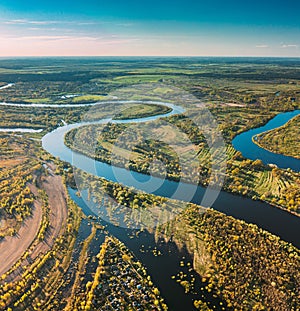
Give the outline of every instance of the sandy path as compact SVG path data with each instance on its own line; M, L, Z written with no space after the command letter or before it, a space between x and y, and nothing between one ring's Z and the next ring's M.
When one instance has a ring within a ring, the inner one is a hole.
M223 106L238 107L246 107L246 105L244 104L230 103L225 103L221 105Z
M50 213L49 214L50 225L46 233L45 238L42 242L38 243L29 256L31 262L42 253L46 253L53 245L56 238L60 233L61 229L65 227L68 213L66 195L65 190L61 176L54 175L52 171L49 168L49 175L45 178L41 184L41 188L45 190L48 196ZM8 271L13 265L27 249L38 233L42 218L42 212L41 203L36 200L34 206L32 217L25 222L15 237L7 237L0 242L0 275ZM18 276L20 270L18 269L11 275L10 280L11 280ZM37 197L37 187L30 185L32 191ZM26 260L22 262L21 266L30 263Z
M44 253L48 250L53 246L54 241L59 234L61 230L65 225L68 213L67 208L67 203L65 191L62 180L62 176L54 175L50 170L50 174L42 184L42 187L46 192L48 196L50 213L49 215L50 221L50 226L47 231L46 236L43 242L38 244L34 251L30 256L33 259L37 257L41 252Z
M35 237L38 232L40 225L42 217L42 211L40 203L35 200L32 216L24 222L17 235L13 237L7 237L0 242L0 275L8 271L13 265L20 257L23 253L29 246Z

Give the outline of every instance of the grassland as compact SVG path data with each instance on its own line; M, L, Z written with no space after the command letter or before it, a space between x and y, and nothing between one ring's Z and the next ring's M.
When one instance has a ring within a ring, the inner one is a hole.
M128 108L115 115L114 119L117 120L133 119L137 118L141 118L145 117L158 115L162 114L166 114L172 111L172 109L168 107L157 104L139 104L141 105L136 105L132 108Z
M282 154L300 159L300 152L299 154L300 146L299 140L300 132L300 116L296 116L285 125L279 128L257 135L254 141L256 143L261 147L276 153Z

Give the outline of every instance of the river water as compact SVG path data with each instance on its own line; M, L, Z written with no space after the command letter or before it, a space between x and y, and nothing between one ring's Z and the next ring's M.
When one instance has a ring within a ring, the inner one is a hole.
M240 134L233 139L232 143L235 149L241 152L244 157L254 160L258 159L262 160L264 164L274 164L281 168L290 168L297 172L300 172L300 160L295 158L279 154L273 153L260 147L253 142L252 138L259 134L282 126L290 120L296 116L300 114L300 110L294 110L296 111L281 113L277 115L266 124L262 127L256 128Z
M188 261L193 261L185 249L179 250L174 243L156 242L153 234L143 232L138 238L132 237L134 231L107 224L108 231L126 244L143 263L147 268L154 281L158 286L172 311L194 310L193 301L198 296L191 294L185 295L183 289L170 277L179 271L179 264L183 257ZM260 227L276 235L300 248L300 218L282 210L273 207L266 203L245 198L221 191L212 208L248 222L256 224ZM117 181L114 173L122 174L124 180L130 176L129 181L123 185L136 187L140 190L147 192L147 186L143 186L142 181L148 181L150 176L116 167L112 167L108 164L97 161L69 149L64 143L64 136L70 130L90 123L80 123L61 127L44 136L42 140L43 148L52 154L82 170L111 181ZM296 115L296 112L278 115L266 125L258 129L249 131L238 136L233 142L236 149L241 151L243 155L252 159L260 158L265 163L273 163L281 167L288 167L291 163L289 158L278 155L274 157L265 151L254 152L253 148L257 146L252 142L252 136L273 128L280 126ZM180 186L182 190L176 197L174 195L179 185L178 181L162 180L155 180L162 185L153 193L165 197L176 198L184 201L185 194L195 190L193 185L181 183ZM180 113L184 111L181 107L173 106L173 111L166 115L160 115L148 118L125 120L112 122L126 123L151 121L166 116ZM83 210L86 215L95 215L86 203L88 199L79 198L73 189L69 189L70 196ZM143 244L150 248L156 247L161 250L164 256L154 257L150 252L141 254L140 249ZM191 202L200 204L206 189L198 185ZM208 293L203 291L204 299L218 310L218 302ZM196 288L203 286L200 279L196 277ZM299 171L299 159L292 168ZM113 120L105 119L94 123L107 123Z
M172 311L194 310L193 300L201 298L197 295L191 294L185 295L183 289L170 277L180 271L179 265L182 258L186 262L191 262L192 258L185 249L178 249L173 242L155 241L154 235L143 231L138 237L134 237L135 231L118 227L100 220L101 223L107 225L107 230L126 244L129 248L143 263L147 268L154 281L158 286ZM115 173L123 176L122 181L131 176L124 185L135 187L139 190L147 192L147 183L143 184L149 180L149 175L133 172L94 160L81 154L74 152L64 145L64 135L72 129L89 124L97 124L110 122L123 123L146 122L173 115L183 113L184 109L178 106L159 102L147 102L167 105L173 109L170 113L146 118L114 121L110 119L105 119L90 123L80 123L63 126L45 135L42 140L43 148L54 156L73 165L82 170L111 181L117 181ZM273 207L266 203L245 198L221 191L212 208L247 222L256 224L260 227L276 235L300 248L300 218L282 210ZM243 156L253 160L260 159L266 164L274 164L282 168L290 168L298 172L300 171L300 160L270 152L259 147L252 140L253 136L281 126L300 113L300 109L295 111L279 114L262 127L250 130L235 137L232 143L236 150L242 151ZM200 204L206 189L203 187L182 183L152 177L154 181L162 185L153 194L165 197L169 197L185 201L185 195L191 192L196 192L190 202ZM101 105L112 103L109 101L100 103L55 105L51 104L30 104L0 103L0 106L12 106L37 108L56 107L73 107ZM76 195L76 191L69 188L70 196L82 209L86 215L95 215L89 207L92 202L87 205L87 196L84 200ZM140 252L142 245L146 248L152 249L156 246L164 255L156 257L149 252ZM217 300L204 290L203 295L204 300L216 306L215 310L219 309ZM0 129L0 131L25 132L36 132L41 130L21 129ZM199 277L195 275L197 288L203 286ZM13 86L12 84L0 88L1 89ZM180 184L181 191L176 193ZM122 101L122 103L131 103L131 101ZM95 248L95 254L99 250Z
M217 210L229 215L247 222L256 224L260 227L276 235L300 248L300 218L287 212L260 201L253 201L252 199L234 195L222 190L212 207ZM123 123L143 122L155 120L166 115L158 115L151 117L138 119L124 120L117 120L105 119L92 123L83 123L73 124L61 127L45 135L42 140L43 148L53 155L67 162L80 169L96 176L115 182L119 181L116 176L122 176L122 180L129 180L123 184L129 187L134 187L140 190L147 192L149 186L147 182L149 179L149 175L138 173L97 161L86 156L73 151L64 145L64 135L72 129L88 124L97 124L110 122ZM162 185L152 193L156 195L185 201L185 196L189 197L189 193L195 193L193 197L190 201L197 204L200 204L204 195L206 188L199 186L195 189L195 185L172 181L166 179L162 181L160 178L152 177L152 181ZM264 158L264 152L255 155L251 150L256 146L249 137L273 128L280 126L296 115L297 111L290 113L283 113L278 115L274 118L276 122L268 122L268 124L260 128L246 132L244 142L242 134L234 140L234 145L237 150L241 150L244 156L247 156L249 152L252 159L260 158L263 162L267 163L268 158ZM173 106L173 111L167 115L182 113L184 111L181 107ZM274 155L281 159L287 158L288 164L290 158L279 155ZM295 159L299 165L300 160ZM249 148L245 145L249 142ZM179 186L181 191L177 192Z

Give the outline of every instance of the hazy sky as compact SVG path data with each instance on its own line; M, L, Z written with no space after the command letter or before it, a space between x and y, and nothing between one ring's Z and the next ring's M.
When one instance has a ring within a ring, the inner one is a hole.
M36 0L0 0L0 56L53 56L124 55L225 56L293 56L300 57L300 0L271 1L267 0L208 0L204 1L200 0L145 1L141 0L84 0L79 1L55 0L50 1Z

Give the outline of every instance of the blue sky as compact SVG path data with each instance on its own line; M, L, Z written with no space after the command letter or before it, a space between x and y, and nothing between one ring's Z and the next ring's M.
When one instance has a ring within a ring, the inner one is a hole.
M293 0L279 1L249 0L243 1L223 1L219 0L203 1L178 0L168 1L144 1L130 0L116 1L88 0L75 2L63 0L43 1L32 0L26 1L0 0L0 37L1 43L0 56L87 55L145 55L246 56L300 56L300 1Z

